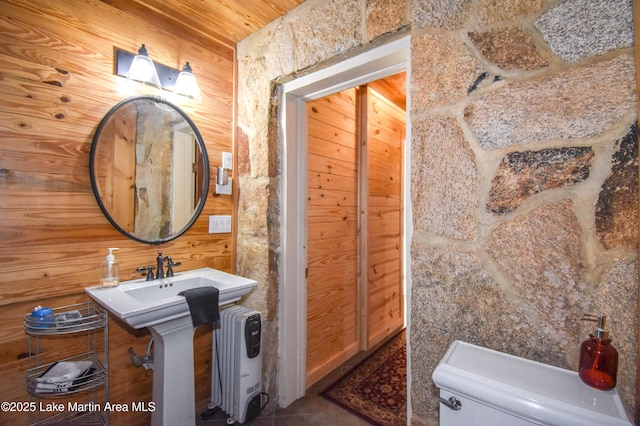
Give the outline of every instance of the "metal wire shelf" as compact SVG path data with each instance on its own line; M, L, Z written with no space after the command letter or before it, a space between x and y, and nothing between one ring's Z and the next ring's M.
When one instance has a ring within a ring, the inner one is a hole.
M53 366L58 363L58 361L33 368L27 370L26 379L27 390L31 395L39 397L50 397L63 396L95 388L104 385L105 381L106 369L98 357L92 351L87 353L60 360L62 362L90 361L92 365L88 372L80 377L70 380L55 383L55 389L50 389L53 387L43 383L38 379Z
M33 316L29 313L24 315L24 327L27 334L36 336L69 334L94 330L105 326L108 319L108 313L98 305L92 302L84 302L52 309L55 319L52 321L43 321L39 318Z
M90 301L50 309L52 315L42 317L29 313L24 315L24 329L28 337L29 355L29 367L26 373L26 389L31 397L31 401L40 401L40 404L54 404L53 409L36 410L31 413L31 424L67 423L93 425L105 425L109 423L109 412L101 410L102 404L92 402L98 400L108 401L109 394L108 377L108 312L94 302ZM70 365L53 366L61 362L80 362L91 361L73 366L84 370L79 376L72 379L55 382L55 376L68 374ZM54 382L42 380L42 376L55 367L49 374ZM57 343L53 340L61 337L65 339ZM59 407L65 407L61 412L56 412ZM77 351L81 346L85 346L84 350Z
M93 426L100 425L104 425L108 424L107 420L99 412L93 411L88 411L86 412L66 412L51 416L46 419L32 423L32 425L49 425L53 423Z

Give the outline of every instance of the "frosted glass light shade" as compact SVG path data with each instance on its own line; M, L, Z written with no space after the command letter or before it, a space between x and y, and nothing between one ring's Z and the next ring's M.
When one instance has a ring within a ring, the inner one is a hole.
M139 50L137 55L134 57L127 75L127 79L153 85L157 87L161 87L160 80L154 63L150 58L148 52L143 44Z
M198 84L196 79L192 72L189 62L187 62L178 76L173 91L178 94L194 99L200 99L200 92Z

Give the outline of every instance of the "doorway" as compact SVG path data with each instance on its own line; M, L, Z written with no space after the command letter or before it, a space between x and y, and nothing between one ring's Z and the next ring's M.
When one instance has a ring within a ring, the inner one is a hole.
M404 326L404 289L402 276L403 194L402 186L403 152L406 124L406 72L395 75L307 102L307 260L306 281L307 293L306 388L310 387L360 351L367 351L392 336Z
M306 298L307 239L306 210L307 192L306 171L307 143L306 138L306 107L308 102L332 94L408 70L410 38L404 37L327 68L281 85L281 107L280 128L283 144L282 199L281 203L282 227L281 275L279 313L279 360L278 371L279 393L279 406L284 408L305 395L306 385ZM405 192L403 249L406 253L411 232L407 194L408 167L402 172ZM406 287L410 288L410 277L408 273L408 261L402 267ZM404 164L409 164L409 146L404 150ZM407 291L405 305L410 306L409 295ZM410 141L409 129L405 140Z

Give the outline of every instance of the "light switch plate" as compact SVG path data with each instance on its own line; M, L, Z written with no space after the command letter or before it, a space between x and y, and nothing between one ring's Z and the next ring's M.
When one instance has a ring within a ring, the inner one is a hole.
M231 216L227 215L213 215L209 217L209 234L220 233L231 233Z
M226 169L231 170L233 169L233 160L232 153L226 152L222 152L222 167Z

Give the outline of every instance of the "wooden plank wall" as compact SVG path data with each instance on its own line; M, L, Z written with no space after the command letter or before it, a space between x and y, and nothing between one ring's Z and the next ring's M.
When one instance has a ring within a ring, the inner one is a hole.
M107 111L119 101L130 96L151 93L138 87L135 93L127 92L123 85L124 79L113 74L114 46L134 52L143 42L156 62L177 68L189 61L199 82L203 99L200 104L183 103L179 105L195 122L204 138L212 168L220 166L221 151L232 151L234 135L235 47L200 38L198 43L173 35L171 29L156 27L133 15L129 15L98 0L0 0L0 312L0 381L3 385L2 400L23 401L28 399L25 389L27 338L23 330L22 316L37 305L62 306L69 303L88 300L82 289L98 284L99 268L108 247L117 247L122 280L138 278L135 267L152 264L158 248L182 263L183 270L207 266L229 271L233 269L234 238L232 234L208 234L207 215L228 214L236 217L235 196L213 196L210 190L202 216L184 236L160 246L145 245L128 239L113 229L101 212L93 196L89 176L89 154L94 130ZM132 346L138 354L144 354L150 337L146 331L134 332L126 326L110 320L110 402L150 401L152 372L132 366L127 351ZM198 329L196 333L196 398L198 408L204 409L209 399L211 330ZM112 424L148 424L150 413L113 413ZM28 413L2 413L2 423L28 424ZM52 340L41 349L56 352L70 343Z
M366 349L370 349L387 338L404 325L404 295L402 269L403 182L403 147L406 129L405 111L368 87L362 87L362 94L366 115L362 124L366 129L367 138L363 141L364 163L362 169L367 169L366 190L366 237L367 263L363 265L366 282Z
M307 388L355 354L359 348L358 319L358 177L356 119L356 88L307 103L308 148L308 251L307 298Z
M361 350L368 350L384 340L404 325L404 296L402 274L402 167L406 112L367 86L361 86L307 103L308 155L308 203L307 344L307 388L313 384Z

